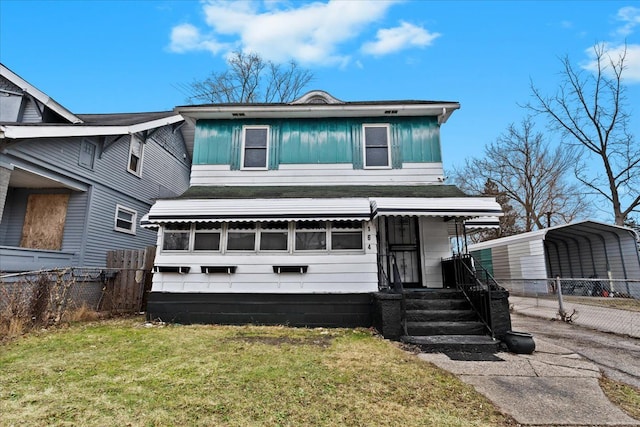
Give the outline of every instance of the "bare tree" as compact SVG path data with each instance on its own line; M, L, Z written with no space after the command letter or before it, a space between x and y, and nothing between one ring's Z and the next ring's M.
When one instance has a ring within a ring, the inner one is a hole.
M514 124L510 125L505 133L485 148L484 158L466 159L464 168L454 171L454 180L463 191L473 194L486 194L486 184L488 180L496 185L493 193L504 195L517 213L517 228L526 231L543 228L548 225L570 222L587 210L586 201L579 196L576 186L567 181L566 176L576 161L572 151L560 146L552 150L545 142L541 133L534 132L534 124L529 116L521 122L521 128L517 128Z
M625 69L626 47L619 55L608 54L605 44L599 44L594 47L595 60L593 72L574 68L567 56L561 59L563 68L561 72L563 79L555 95L545 97L532 83L531 87L536 104L527 104L528 108L549 118L551 127L561 132L563 140L578 147L588 155L585 159L598 158L600 166L596 172L584 163L576 163L575 176L594 193L610 202L616 225L623 225L628 216L633 212L639 212L640 204L640 144L636 143L628 130L629 115L626 111L625 87L623 83L623 73Z
M213 72L204 80L180 85L181 89L188 94L187 103L248 103L271 102L286 102L291 101L298 97L303 89L313 78L313 74L308 70L302 69L293 61L284 65L265 60L259 55L255 53L245 53L236 51L227 60L228 69L220 72Z

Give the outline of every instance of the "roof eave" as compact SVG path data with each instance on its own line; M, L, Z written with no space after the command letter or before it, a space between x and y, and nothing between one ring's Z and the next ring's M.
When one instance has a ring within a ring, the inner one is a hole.
M312 118L335 117L382 117L405 116L437 116L440 123L444 123L455 110L460 108L460 104L456 102L444 102L442 103L419 103L413 104L381 103L361 105L345 104L296 104L292 105L286 104L264 105L217 105L176 107L175 111L186 117L196 119L231 119L254 118Z
M177 123L184 120L180 114L150 121L124 126L85 126L63 125L50 126L44 125L0 125L0 137L10 139L38 138L55 137L71 137L94 136L119 135L132 134L143 131Z

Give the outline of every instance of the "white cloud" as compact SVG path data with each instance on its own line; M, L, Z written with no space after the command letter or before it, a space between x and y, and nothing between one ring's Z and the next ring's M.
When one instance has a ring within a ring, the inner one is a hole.
M431 33L423 28L403 21L399 27L378 30L376 37L377 41L365 43L362 48L363 53L379 56L393 53L411 47L424 47L429 45L441 34L437 33Z
M348 45L357 41L363 32L382 19L396 0L360 1L331 0L324 2L302 3L276 0L256 1L232 1L208 0L202 5L206 23L212 35L205 35L191 24L183 24L172 29L170 49L175 52L185 52L191 50L208 50L216 54L226 48L228 52L232 48L259 53L263 58L277 62L284 62L292 59L304 65L327 65L344 66L353 60L351 51L347 53ZM408 47L427 46L437 35L407 23L403 23L399 28L378 31L378 39L371 48L378 54Z
M197 28L190 24L182 24L173 28L171 32L169 50L173 52L180 53L196 50L205 50L216 54L226 47L226 45L221 43L216 42L214 38L207 38L202 36Z
M623 36L628 36L634 32L635 27L640 26L640 8L629 6L628 7L624 7L618 10L617 17L618 20L624 22L625 24L617 29L617 34Z
M640 44L631 44L626 45L625 68L622 75L625 83L629 84L636 83L640 83ZM625 45L618 45L614 46L609 44L604 44L606 55L616 61L620 56L624 54ZM590 58L588 63L583 66L583 68L592 71L597 70L597 63L595 53L592 47L586 50L586 52ZM606 73L610 72L610 65L603 71Z

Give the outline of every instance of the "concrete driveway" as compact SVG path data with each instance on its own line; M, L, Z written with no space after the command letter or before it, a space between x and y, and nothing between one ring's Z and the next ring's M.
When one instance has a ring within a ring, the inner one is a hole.
M640 389L640 339L598 331L565 323L561 321L527 316L512 312L512 330L528 332L534 335L534 339L539 337L550 343L569 349L598 366L607 377L633 386Z

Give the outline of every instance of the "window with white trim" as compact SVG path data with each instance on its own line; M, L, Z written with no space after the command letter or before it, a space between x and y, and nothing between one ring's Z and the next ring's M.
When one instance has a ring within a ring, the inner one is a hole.
M295 251L316 250L325 250L327 246L327 225L326 221L305 221L301 222L297 222L295 226L296 227L295 236Z
M288 251L289 245L289 223L285 221L279 221L275 222L263 222L258 225L260 230L259 235L260 240L259 247L259 251Z
M187 223L177 223L175 224L168 224L164 226L163 240L162 249L169 251L175 250L180 251L184 251L189 250L191 228L191 224Z
M218 222L212 223L196 223L194 227L194 244L193 251L220 251L220 246L222 231L222 224Z
M226 247L227 251L254 251L256 246L255 242L256 238L256 222L236 222L227 224L228 229L227 236L227 243Z
M131 234L136 234L137 211L125 207L120 205L116 206L115 222L114 229L117 231L123 232Z
M268 150L269 128L268 126L243 126L243 133L242 165L242 169L251 169L264 170L268 168Z
M131 135L127 169L129 172L137 176L141 176L142 160L143 162L144 145L140 139L134 135Z
M389 130L389 124L364 124L363 129L364 141L363 145L364 153L364 168L391 168L391 156Z
M363 250L363 229L361 221L333 221L331 225L331 250Z
M304 221L296 222L286 221L240 222L221 223L217 222L193 223L187 224L181 223L167 224L163 226L162 251L187 251L236 252L240 251L264 253L282 252L287 253L313 251L327 252L362 251L364 246L362 221L348 221Z

